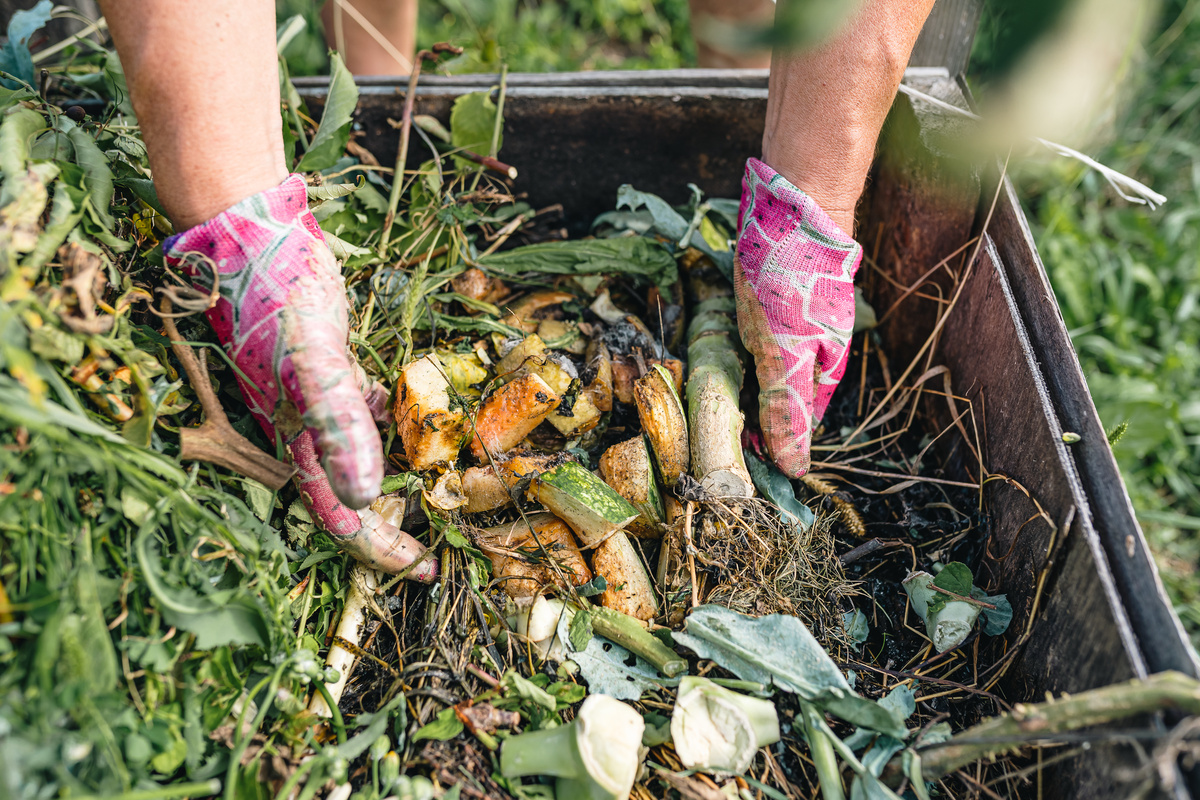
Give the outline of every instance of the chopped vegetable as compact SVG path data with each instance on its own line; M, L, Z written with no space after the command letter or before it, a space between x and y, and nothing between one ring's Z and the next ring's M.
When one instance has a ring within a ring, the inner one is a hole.
M469 422L466 416L452 405L449 385L442 365L435 355L431 354L408 364L400 372L393 411L404 447L406 461L413 470L428 469L438 464L454 462L469 431Z
M476 435L471 444L471 452L478 461L487 462L489 453L494 455L506 452L514 447L551 413L560 401L559 397L538 375L527 374L499 388L484 401L476 415L475 421Z
M591 579L592 573L587 566L570 528L561 520L549 514L542 513L528 515L513 522L476 531L477 544L491 560L493 567L493 576L512 598L527 597L537 594L543 587L560 585L564 578L572 585L582 585Z
M737 347L734 299L730 297L713 297L699 304L688 330L688 350L689 374L686 394L691 438L692 474L706 491L717 497L750 497L754 495L754 485L744 460L741 437L745 419L739 408L739 399L744 373Z
M500 753L500 773L507 778L535 775L556 776L555 797L559 800L623 800L629 796L639 767L641 742L644 726L641 716L628 705L605 695L590 695L585 699L573 721L569 724L523 734L506 739Z
M648 621L658 615L659 607L649 574L639 554L628 536L621 530L609 536L595 548L592 559L594 573L603 576L607 583L607 588L600 594L599 601L602 606L616 610L635 618Z
M661 535L665 517L664 501L655 477L648 445L643 435L612 446L599 459L599 470L604 481L639 510L639 515L626 529L635 536L657 538Z
M638 516L638 510L595 475L571 460L539 475L531 485L530 494L552 512L567 522L579 537L585 547L595 547L616 532L623 529Z
M650 443L663 483L673 488L689 467L690 455L686 418L670 372L661 365L656 364L633 386L638 414L644 432Z
M463 510L467 513L479 513L496 510L510 505L513 497L510 489L521 489L538 474L559 464L568 458L563 454L537 454L526 452L517 452L495 457L494 464L470 467L462 475L463 490L467 497L467 503Z
M781 740L777 711L771 701L746 696L722 687L705 678L688 676L680 681L671 720L671 732L676 752L685 768L698 768L724 772L743 773L751 765L758 749Z

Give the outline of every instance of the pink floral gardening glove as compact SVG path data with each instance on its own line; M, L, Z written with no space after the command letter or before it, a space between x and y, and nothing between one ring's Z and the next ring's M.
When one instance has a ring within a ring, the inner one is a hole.
M748 160L739 215L734 277L740 335L746 348L754 356L760 389L760 423L768 452L788 477L798 477L809 470L812 429L821 418L845 369L854 320L854 276L861 260L862 248L827 216L817 203L760 160Z
M163 245L167 265L185 272L200 291L211 292L214 270L218 277L219 300L205 313L227 352L249 380L237 377L244 399L271 441L278 430L298 470L297 481L308 512L342 548L373 568L396 574L410 565L426 551L420 543L366 508L378 495L383 474L383 454L376 421L387 419L387 394L381 387L368 381L348 350L349 307L341 271L308 207L304 177L294 174L278 186L251 197L202 224L166 240ZM427 558L409 576L426 582L436 577L437 561Z

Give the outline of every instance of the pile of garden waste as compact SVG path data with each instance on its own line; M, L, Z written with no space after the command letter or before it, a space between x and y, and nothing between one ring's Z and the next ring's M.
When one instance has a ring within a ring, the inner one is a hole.
M314 120L282 69L289 164L309 180L310 204L342 265L355 312L350 344L362 366L391 392L392 422L383 430L388 476L372 510L423 542L426 581L379 574L347 558L308 516L292 484L181 456L181 433L224 413L218 444L246 438L269 455L284 455L256 426L239 398L233 371L180 279L163 267L159 243L173 231L161 208L116 55L82 38L35 66L25 43L49 13L48 1L10 28L0 99L0 785L4 797L450 798L891 797L970 794L953 776L960 767L1013 751L1022 714L1041 713L1063 729L1082 724L1076 698L1015 710L995 692L1014 651L1002 645L1013 614L1000 588L975 585L986 515L978 486L943 476L931 456L894 492L896 469L928 442L912 415L899 414L865 461L859 424L891 377L859 333L847 379L814 443L830 455L823 472L792 483L770 464L755 433L753 376L738 340L730 277L736 203L692 193L680 207L626 185L584 239L563 240L558 208L532 209L502 154L504 85L458 98L448 121L406 112L402 139L429 159L397 176L408 154L372 153L351 130L358 90L336 55L324 112ZM1172 675L1136 711L1196 696L1193 685ZM164 294L186 313L166 324L159 312ZM839 474L837 453L850 445L855 466Z

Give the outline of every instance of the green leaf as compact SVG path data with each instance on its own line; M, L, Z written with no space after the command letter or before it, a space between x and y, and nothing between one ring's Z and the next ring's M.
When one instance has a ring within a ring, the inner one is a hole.
M933 584L939 588L963 597L970 597L973 589L973 576L970 569L961 562L950 562L943 567L933 580Z
M45 324L29 333L29 347L34 353L47 360L55 360L71 365L76 364L83 359L84 341L68 332L48 324Z
M798 525L804 530L811 527L815 519L814 512L796 498L792 481L774 465L757 458L749 449L744 449L744 453L747 469L755 486L765 498L776 506L785 522Z
M51 0L41 0L33 9L14 11L7 26L7 41L0 50L0 69L16 77L27 84L34 85L34 66L28 44L30 38L50 20L53 6ZM19 88L15 81L5 80L0 82L6 87L12 89Z
M1011 623L1013 616L1013 610L1010 602L1005 594L990 596L977 589L972 592L972 597L995 606L996 609L982 608L980 613L984 621L984 634L991 636L999 636L1006 632Z
M490 97L491 91L470 93L460 96L455 100L451 113L451 144L456 148L466 149L484 155L489 155L493 133L496 123L497 107ZM479 166L462 158L455 157L456 162L460 168L474 168ZM503 138L502 134L496 149L499 151Z
M113 175L107 158L96 144L92 136L79 127L73 127L68 131L68 135L75 149L75 162L84 170L87 187L89 191L92 207L104 225L111 229L113 225L113 219L110 210L114 192L113 185Z
M20 108L7 114L0 126L0 170L6 182L24 173L26 163L29 158L32 136L46 127L46 123L41 114L26 108Z
M591 597L603 593L607 588L607 580L601 575L596 575L589 581L576 588L577 594L581 597Z
M572 650L581 651L585 649L593 636L593 629L591 615L586 608L581 608L571 619L569 627L569 640Z
M464 725L457 715L453 707L449 707L438 713L434 720L418 729L412 737L411 741L415 743L424 740L446 741L454 738L464 730Z
M869 636L870 628L866 615L859 609L856 608L843 614L843 626L852 647L857 651Z
M447 524L443 531L446 543L451 546L457 548L470 547L470 542L455 525Z
M578 275L601 274L605 275L620 274L640 277L656 285L669 301L671 288L679 278L675 258L660 242L644 237L623 237L619 238L545 242L512 249L481 258L479 262L488 271L507 276L518 276L527 273Z
M843 674L802 622L795 617L776 614L756 619L717 605L705 605L692 610L687 620L685 631L676 633L675 640L704 658L711 659L743 679L772 684L785 691L794 693L818 708L859 726L902 739L908 734L902 720L891 711L854 693Z
M358 90L340 55L330 52L330 78L328 94L320 123L308 149L295 168L297 172L319 171L332 165L342 157L349 139L352 116L358 102Z
M539 687L510 668L501 679L501 687L506 690L506 697L510 691L521 698L549 711L553 712L557 707L555 698L545 690Z
M144 525L135 542L135 548L145 584L154 596L166 622L196 635L196 649L205 650L228 644L269 645L272 625L259 599L243 589L229 598L219 595L202 595L190 586L169 585L153 543L153 525Z

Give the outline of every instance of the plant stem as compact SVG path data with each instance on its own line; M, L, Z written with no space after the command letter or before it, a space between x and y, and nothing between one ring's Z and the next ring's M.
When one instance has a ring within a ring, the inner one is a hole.
M409 79L401 118L400 139L394 170L386 217L380 240L379 251L381 256L385 256L404 183L404 174L411 131L416 89L424 59L434 55L428 51L422 50L417 55Z
M301 764L291 775L280 790L276 795L276 800L287 800L291 795L295 788L303 777L319 763L319 758L311 758Z
M831 742L818 724L814 724L814 716L820 713L812 704L801 700L800 705L804 719L806 736L810 752L817 774L823 800L845 800L845 796L838 761Z
M618 611L598 606L594 606L588 609L591 616L593 629L596 634L612 641L646 660L669 679L687 671L686 661L631 617Z
M197 797L206 797L215 795L221 791L221 783L217 778L206 781L174 784L150 789L133 790L121 794L104 796L103 800L167 800L174 798ZM76 797L75 800L102 800L99 796L85 796Z
M234 731L235 744L230 755L230 761L226 776L224 796L226 800L235 800L237 770L240 765L241 758L254 734L241 735L246 714L253 699L266 683L268 687L261 707L258 711L252 724L252 731L258 731L273 701L285 667L286 662L279 665L270 677L262 679L246 697Z
M1165 709L1177 709L1189 715L1200 714L1200 682L1176 671L1168 671L1151 676L1059 698L1033 705L1019 704L1009 713L990 719L957 734L945 743L922 750L922 772L926 780L934 781L980 759L994 759L1033 741L1053 739L1055 735ZM897 785L903 777L903 760L898 756L889 762L881 778L887 783Z
M344 722L337 702L335 702L326 684L322 681L318 680L315 686L322 696L330 711L331 721L336 733L339 745L344 745L347 740Z

